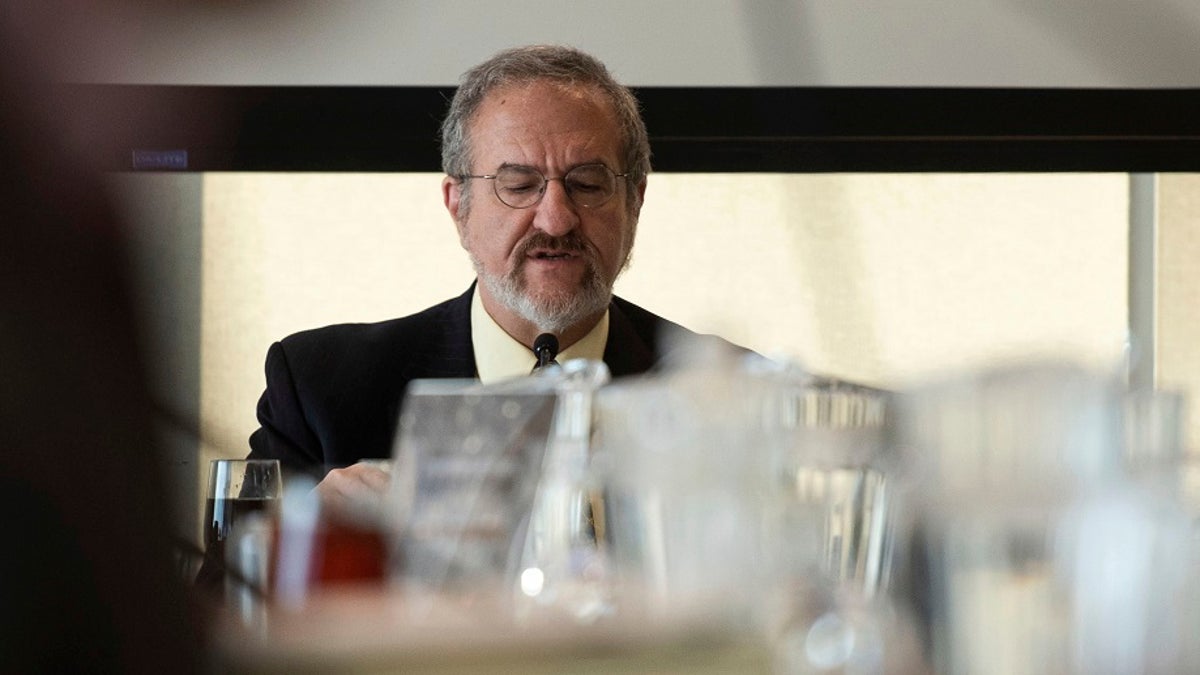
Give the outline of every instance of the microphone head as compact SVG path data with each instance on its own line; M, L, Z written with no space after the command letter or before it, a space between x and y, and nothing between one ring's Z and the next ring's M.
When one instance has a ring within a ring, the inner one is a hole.
M558 339L555 335L548 333L542 333L535 338L533 345L533 350L535 354L539 359L539 363L543 361L543 354L548 355L544 358L544 362L552 361L557 355L559 347Z

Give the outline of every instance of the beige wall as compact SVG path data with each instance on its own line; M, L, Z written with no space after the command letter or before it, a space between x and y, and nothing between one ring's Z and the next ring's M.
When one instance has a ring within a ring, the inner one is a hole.
M943 370L1036 356L1067 357L1100 367L1118 367L1126 335L1127 178L1123 175L1013 174L777 175L653 175L632 270L618 284L618 291L696 329L718 332L765 353L790 356L819 371L887 387Z
M1197 263L1200 259L1200 176L1192 174L1163 174L1158 177L1158 214L1156 320L1156 360L1155 379L1159 386L1192 394L1192 399L1200 389L1200 267ZM1187 447L1194 450L1200 447L1200 416L1192 413L1188 425Z

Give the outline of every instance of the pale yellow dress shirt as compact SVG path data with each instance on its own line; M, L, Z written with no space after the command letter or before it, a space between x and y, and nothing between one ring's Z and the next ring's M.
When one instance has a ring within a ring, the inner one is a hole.
M517 341L500 327L484 308L478 290L472 295L471 324L473 349L479 378L482 383L487 384L512 377L530 374L536 362L536 358L531 348ZM607 310L595 327L580 340L559 353L556 360L560 363L579 358L602 360L609 329L609 314Z

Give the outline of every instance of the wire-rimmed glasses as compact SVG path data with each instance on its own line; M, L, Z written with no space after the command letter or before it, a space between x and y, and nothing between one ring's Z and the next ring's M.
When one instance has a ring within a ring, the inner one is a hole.
M573 204L585 208L596 208L607 202L616 192L617 178L628 178L629 173L615 173L602 163L577 165L560 177L547 177L534 167L515 165L503 166L494 174L457 176L460 180L473 179L483 179L492 180L495 193L500 201L511 208L522 209L531 207L539 203L544 195L549 181L560 180Z

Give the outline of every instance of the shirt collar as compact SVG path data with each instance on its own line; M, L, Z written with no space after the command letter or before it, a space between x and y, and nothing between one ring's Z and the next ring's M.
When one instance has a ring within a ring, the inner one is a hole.
M529 375L537 361L532 350L509 335L488 313L483 306L478 287L473 294L471 309L471 328L472 342L478 376L481 382L486 384L512 377ZM580 358L602 360L609 330L609 312L607 309L600 320L582 339L558 353L557 360L562 363L568 360Z

